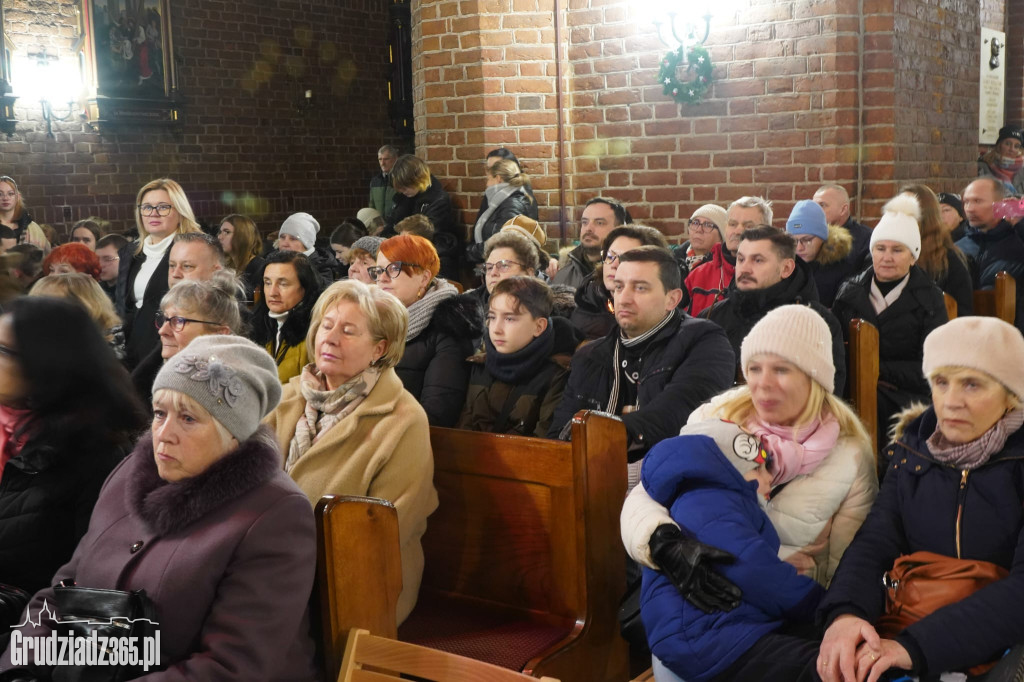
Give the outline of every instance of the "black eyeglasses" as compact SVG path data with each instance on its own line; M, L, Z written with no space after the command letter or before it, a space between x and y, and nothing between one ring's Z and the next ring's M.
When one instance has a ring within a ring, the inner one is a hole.
M603 263L610 265L614 263L619 259L620 256L621 255L613 251L609 250L603 253Z
M367 273L374 281L378 280L382 273L386 273L390 279L395 279L400 275L404 266L420 269L423 267L416 264L400 261L394 261L383 267L374 266L367 268Z
M169 204L162 204L154 205L144 204L138 206L141 216L149 217L156 215L160 217L164 217L168 216L173 208L173 206Z
M155 315L155 326L158 330L166 323L170 325L171 329L176 332L181 332L187 323L198 323L219 326L225 326L220 323L187 318L180 316L167 316L162 311L158 311Z
M717 226L713 223L709 221L702 221L698 218L692 218L688 224L692 231L699 232L709 232L717 229Z

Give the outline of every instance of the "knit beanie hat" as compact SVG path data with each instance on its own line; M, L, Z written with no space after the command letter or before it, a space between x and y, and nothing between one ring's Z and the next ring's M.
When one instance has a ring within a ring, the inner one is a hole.
M264 348L242 337L230 335L205 335L196 338L163 365L153 382L153 394L162 389L169 389L188 396L204 408L241 443L255 433L261 422L279 403L282 391L275 362Z
M371 207L367 207L359 210L356 215L356 218L366 226L369 227L373 221L381 217L381 214L375 209Z
M828 228L826 216L821 206L811 200L801 200L796 203L786 223L786 231L793 236L808 235L819 237L825 242L828 238Z
M546 241L546 235L544 230L537 221L525 215L520 214L507 221L501 228L502 231L515 231L534 240L538 244L543 246Z
M966 217L964 212L963 205L961 198L955 194L942 192L937 195L940 204L944 204L952 207L955 209L962 220Z
M936 370L945 367L961 367L981 371L998 381L1019 398L1024 398L1024 336L1013 325L994 317L957 317L934 330L924 340L922 369L926 377Z
M308 213L300 212L291 215L283 222L279 231L279 235L289 235L294 237L300 241L308 250L314 248L316 237L320 229L319 223Z
M708 220L713 223L721 235L722 229L728 224L727 211L723 208L714 204L705 204L694 211L690 219L701 218Z
M741 363L743 374L746 379L748 364L754 356L762 354L774 354L795 365L830 393L834 391L835 368L832 355L832 338L828 325L820 315L809 307L793 304L778 307L770 311L756 323L741 344Z
M919 257L921 249L921 236L918 222L920 218L920 207L916 197L908 193L903 193L890 200L883 206L883 215L873 230L870 239L870 245L872 249L878 241L894 241L904 245L911 251L915 260Z
M766 462L768 456L766 451L757 437L747 433L734 423L718 419L709 419L684 426L680 432L681 436L698 435L706 436L713 439L723 455L742 475Z
M356 240L351 246L351 250L359 249L369 253L372 258L376 259L379 248L385 238L373 236L365 236Z
M1002 127L999 131L996 143L996 146L1005 139L1010 139L1010 138L1018 140L1024 146L1024 133L1021 129L1011 125L1007 125Z

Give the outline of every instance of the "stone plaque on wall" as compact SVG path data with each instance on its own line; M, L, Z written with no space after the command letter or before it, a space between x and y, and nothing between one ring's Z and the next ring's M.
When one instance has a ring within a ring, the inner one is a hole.
M985 28L981 28L981 44L979 90L979 144L995 144L999 129L1003 126L1005 98L1005 33Z

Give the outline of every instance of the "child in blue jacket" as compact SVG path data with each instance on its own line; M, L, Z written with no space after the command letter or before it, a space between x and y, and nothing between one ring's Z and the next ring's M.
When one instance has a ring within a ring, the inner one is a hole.
M760 504L770 490L771 476L765 464L770 457L757 440L730 422L714 420L698 425L701 434L684 435L662 441L647 454L642 467L642 482L650 497L669 509L673 519L693 533L699 541L733 554L735 561L718 565L719 572L743 591L739 606L731 611L704 612L686 600L664 574L644 567L641 597L641 614L652 653L668 670L687 682L703 682L715 679L763 637L778 630L787 622L812 622L815 610L825 591L810 578L798 574L794 567L778 558L780 539Z

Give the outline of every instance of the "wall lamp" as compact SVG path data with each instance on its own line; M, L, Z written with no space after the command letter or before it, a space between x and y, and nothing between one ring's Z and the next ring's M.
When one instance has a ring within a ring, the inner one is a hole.
M28 101L39 100L47 136L54 139L52 121L67 121L77 110L76 102L79 97L81 88L81 77L75 64L40 50L39 52L27 54L14 71L18 90L22 98ZM67 110L63 113L57 113L52 102L65 102Z

